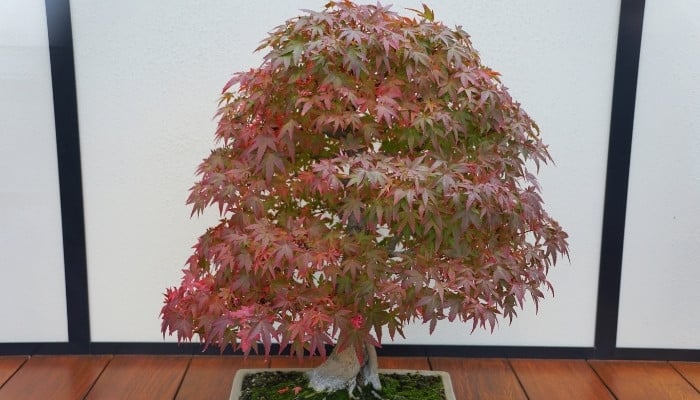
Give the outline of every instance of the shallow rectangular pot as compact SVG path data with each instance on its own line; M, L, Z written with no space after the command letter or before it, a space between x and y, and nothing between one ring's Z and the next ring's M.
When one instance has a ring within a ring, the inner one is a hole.
M421 370L401 369L379 369L379 374L418 374L428 376L439 376L441 377L445 393L447 400L456 400L451 382L449 373L442 371ZM261 372L280 371L300 371L304 372L310 370L310 368L261 368L257 369L239 369L236 373L233 381L231 394L229 400L239 400L241 393L243 380L247 375Z

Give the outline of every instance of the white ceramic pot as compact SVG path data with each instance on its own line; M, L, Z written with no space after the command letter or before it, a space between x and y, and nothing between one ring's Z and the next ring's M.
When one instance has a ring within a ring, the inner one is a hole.
M439 376L441 377L446 396L446 400L456 400L451 382L449 373L442 371L420 370L398 369L380 369L378 374L418 374L428 376ZM244 378L249 375L261 372L282 371L308 371L310 368L263 368L261 369L239 369L235 375L233 382L231 394L229 400L239 400L241 393L241 389Z

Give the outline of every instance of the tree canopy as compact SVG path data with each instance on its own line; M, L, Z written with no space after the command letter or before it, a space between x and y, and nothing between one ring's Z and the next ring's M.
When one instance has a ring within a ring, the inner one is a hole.
M509 94L497 72L483 65L466 32L437 22L428 6L407 18L382 5L357 5L349 1L330 2L322 12L307 11L275 28L257 50L267 50L262 66L235 74L222 90L217 132L218 145L201 164L188 200L195 215L214 205L222 218L198 239L179 287L168 288L162 312L164 333L177 333L178 340L191 340L196 333L207 344L248 352L259 342L268 354L274 340L295 353L324 353L326 344L380 344L384 333L403 335L402 327L413 319L428 324L431 333L439 319L467 321L471 329L494 328L499 318L512 319L529 296L536 305L549 285L546 275L560 256L568 254L567 236L558 223L545 212L536 176L528 169L551 160L535 123Z

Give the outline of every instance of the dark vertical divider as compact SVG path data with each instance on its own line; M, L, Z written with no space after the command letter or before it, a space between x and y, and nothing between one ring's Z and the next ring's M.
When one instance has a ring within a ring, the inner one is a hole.
M631 150L637 82L645 0L621 0L614 79L610 132L607 166L600 266L597 306L597 318L595 336L596 356L602 358L612 358L615 352L617 335L624 235Z
M70 8L69 0L45 0L50 56L57 149L63 236L68 332L71 348L85 351L89 348L90 338L85 237L79 137L76 88Z

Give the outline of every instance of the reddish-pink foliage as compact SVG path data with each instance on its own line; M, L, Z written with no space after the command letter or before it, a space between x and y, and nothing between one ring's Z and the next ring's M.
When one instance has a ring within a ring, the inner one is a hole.
M206 345L230 346L247 353L260 342L268 354L273 340L295 353L325 353L324 346L337 340L341 346L366 342L379 346L384 332L403 335L402 327L413 319L429 324L431 333L439 319L471 321L471 328L494 328L499 317L511 320L528 296L537 304L544 287L551 287L545 276L559 255L567 255L566 233L543 209L536 177L527 169L528 160L537 166L551 159L535 124L501 84L498 73L482 65L465 32L436 22L427 6L413 18L403 17L380 5L362 6L345 1L329 3L323 12L310 11L277 27L259 48L269 49L260 68L235 74L223 89L216 137L220 144L198 168L199 180L192 188L188 201L195 215L215 204L222 220L199 237L179 287L168 289L162 313L162 333L177 333L179 340L191 340L196 333Z

